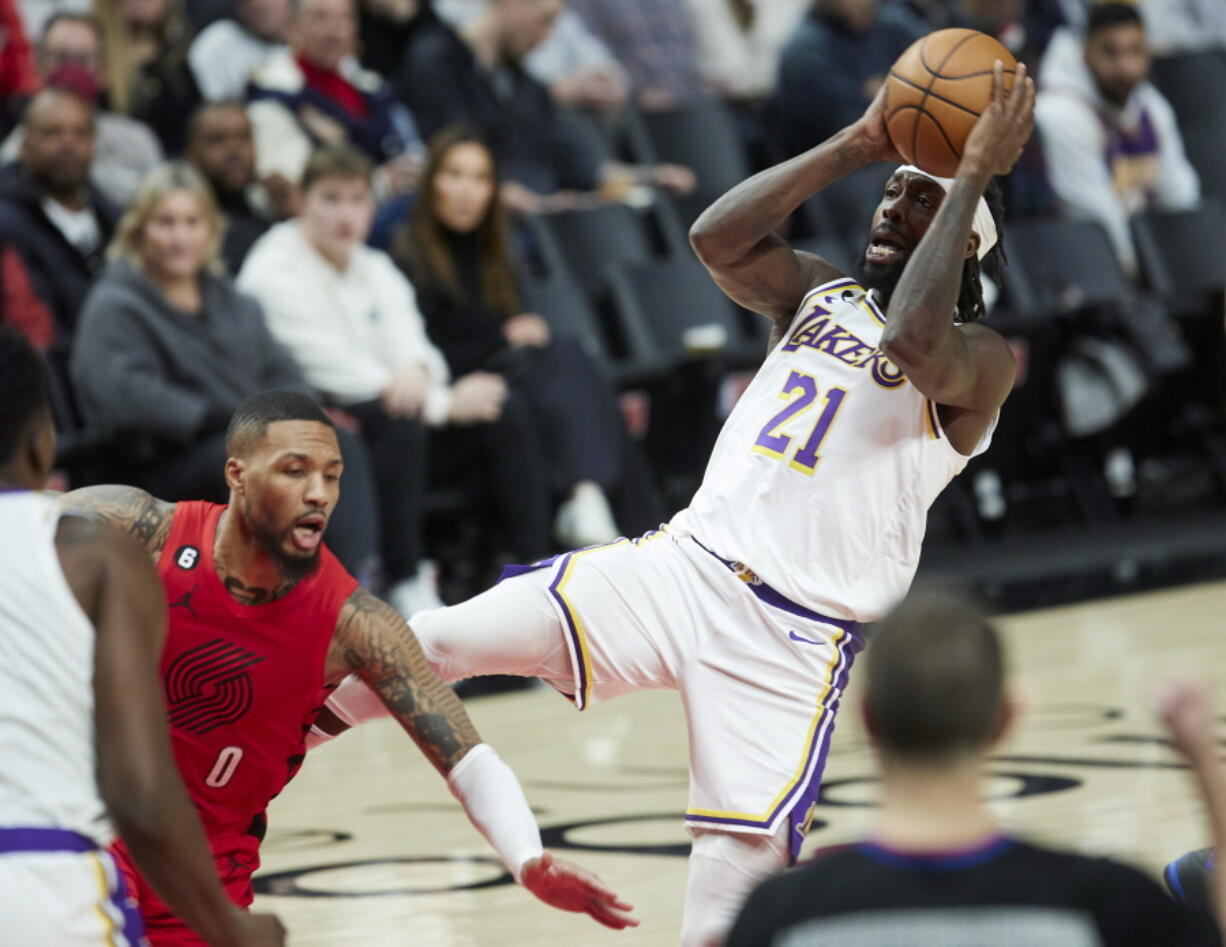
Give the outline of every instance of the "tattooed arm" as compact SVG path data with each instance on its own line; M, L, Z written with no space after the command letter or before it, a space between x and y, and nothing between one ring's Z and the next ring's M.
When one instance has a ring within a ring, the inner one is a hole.
M377 695L447 782L473 823L519 882L545 903L562 910L585 913L606 926L618 929L638 925L627 904L587 871L543 851L538 827L515 775L488 745L482 743L458 698L434 673L409 625L395 610L360 587L351 595L341 611L328 659L327 678L334 681L349 671L361 678Z
M446 776L466 753L481 742L461 703L452 690L434 674L407 622L390 606L360 587L349 598L340 614L329 657L329 669L356 673L382 700L393 715L439 772Z
M138 488L118 485L105 485L79 489L62 495L59 502L63 509L73 514L104 523L136 537L154 557L159 554L170 530L175 504L163 501Z

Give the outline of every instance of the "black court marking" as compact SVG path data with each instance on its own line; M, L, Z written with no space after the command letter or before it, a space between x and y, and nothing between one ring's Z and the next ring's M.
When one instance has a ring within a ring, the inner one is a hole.
M469 891L514 884L514 880L499 860L493 857L438 856L434 857L396 857L377 859L362 859L345 862L334 862L256 876L253 880L253 889L256 894L284 897L315 898L362 898L430 894L460 891ZM382 865L421 864L451 864L456 863L486 864L499 870L500 874L481 881L420 888L404 885L393 888L363 891L333 891L309 888L300 883L300 879L313 874Z

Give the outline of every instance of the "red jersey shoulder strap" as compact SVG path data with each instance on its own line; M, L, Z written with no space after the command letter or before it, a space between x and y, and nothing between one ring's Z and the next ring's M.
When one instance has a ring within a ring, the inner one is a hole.
M225 507L202 501L176 502L170 529L158 560L157 567L162 572L177 564L182 568L192 568L202 559L206 567L211 567L212 541L217 520Z

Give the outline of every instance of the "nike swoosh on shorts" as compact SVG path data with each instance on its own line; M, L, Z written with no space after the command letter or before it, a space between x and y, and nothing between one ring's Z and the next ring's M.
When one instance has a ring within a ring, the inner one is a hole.
M807 638L800 635L793 631L789 631L789 638L795 641L816 645L821 645L823 642Z

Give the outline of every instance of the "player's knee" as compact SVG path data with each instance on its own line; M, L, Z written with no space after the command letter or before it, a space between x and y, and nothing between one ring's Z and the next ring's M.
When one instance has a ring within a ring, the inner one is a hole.
M415 616L412 628L427 661L436 675L446 682L452 682L464 676L459 669L462 656L461 646L454 635L448 633L448 627L446 623L430 620L426 614Z
M788 851L783 830L773 836L705 830L694 832L681 937L682 947L715 947L722 944L743 902L756 884L786 866Z

